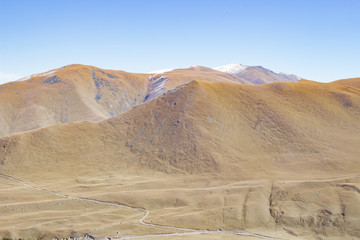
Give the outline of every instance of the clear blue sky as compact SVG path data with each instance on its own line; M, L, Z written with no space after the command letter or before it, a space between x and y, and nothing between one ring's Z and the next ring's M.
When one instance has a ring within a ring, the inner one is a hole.
M308 79L325 82L347 77L360 77L360 0L205 0L68 0L0 0L0 82L8 81L18 77L45 71L74 63L86 64L108 69L126 70L132 72L146 72L159 69L201 65L211 67L233 63L241 63L247 65L261 65L272 70L293 73Z

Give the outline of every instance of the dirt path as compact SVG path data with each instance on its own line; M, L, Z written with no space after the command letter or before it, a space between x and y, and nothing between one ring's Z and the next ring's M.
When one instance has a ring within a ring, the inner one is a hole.
M136 239L154 237L162 237L183 236L198 235L213 234L231 234L245 236L249 236L263 239L280 240L285 240L287 239L280 238L276 238L268 236L257 234L250 233L246 232L226 231L219 231L199 230L195 230L197 231L178 233L157 234L142 235L134 236L126 236L118 238L112 238L112 240L121 240Z
M166 233L131 236L125 236L118 238L112 238L110 239L119 240L136 239L154 237L161 237L184 236L194 235L211 234L231 234L245 236L250 236L264 239L279 240L286 240L286 239L267 236L259 234L242 231L219 231L202 230L176 227L172 226L162 225L144 222L149 215L150 211L144 208L136 207L129 206L121 203L104 201L94 199L72 196L54 191L42 188L37 187L29 184L19 179L15 178L11 176L0 174L0 177L14 181L19 183L27 187L32 189L46 192L61 197L75 200L88 202L105 205L124 208L141 211L145 213L143 217L139 221L140 224L145 226L158 228L165 229L170 229L180 231L184 231L182 232Z

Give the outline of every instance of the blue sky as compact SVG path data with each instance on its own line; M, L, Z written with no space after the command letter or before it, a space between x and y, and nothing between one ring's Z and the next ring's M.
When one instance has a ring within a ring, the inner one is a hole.
M147 72L158 69L182 67L197 65L212 67L233 63L241 63L247 65L261 65L272 70L293 73L308 79L325 82L348 77L360 77L360 0L352 0L207 0L90 0L0 0L0 83L13 80L19 77L45 71L74 63L86 64L108 69L126 70L132 72Z

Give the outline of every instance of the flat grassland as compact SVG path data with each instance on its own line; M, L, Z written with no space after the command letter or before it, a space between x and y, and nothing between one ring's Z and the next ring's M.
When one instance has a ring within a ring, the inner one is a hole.
M106 237L126 239L155 239L162 237L169 239L297 239L316 239L319 233L325 239L337 239L341 235L342 239L348 239L340 229L333 226L332 221L358 232L355 226L346 225L346 219L356 219L360 211L360 207L352 202L359 201L360 177L302 181L291 180L271 182L267 180L241 181L231 181L220 178L209 180L209 176L166 176L162 174L152 174L147 176L125 175L118 176L110 174L105 176L79 177L78 178L28 182L5 176L1 176L0 187L1 204L0 209L0 230L2 238L29 238L80 237L86 233L95 237ZM312 218L313 213L317 213L317 219ZM316 228L317 233L313 231L312 226ZM297 219L300 214L304 219Z

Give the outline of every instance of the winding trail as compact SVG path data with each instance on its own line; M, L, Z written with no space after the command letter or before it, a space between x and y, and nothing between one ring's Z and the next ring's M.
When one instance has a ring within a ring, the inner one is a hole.
M253 233L242 231L222 231L220 230L216 231L195 229L187 228L183 228L171 226L149 223L145 222L145 219L150 215L150 211L144 208L138 207L129 206L125 204L118 203L116 202L104 201L88 198L73 196L42 188L31 185L21 180L8 175L0 174L0 177L14 181L19 183L27 187L32 189L46 192L64 198L93 203L111 206L124 208L141 211L145 213L143 217L139 221L140 224L144 226L159 228L164 229L170 229L184 232L165 233L153 234L130 236L123 236L119 238L110 238L116 240L121 240L136 239L154 237L161 237L184 236L194 235L213 234L230 234L255 237L263 239L278 240L286 240L288 239L279 238Z

